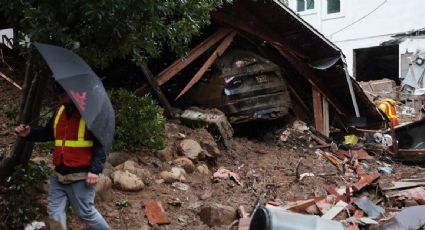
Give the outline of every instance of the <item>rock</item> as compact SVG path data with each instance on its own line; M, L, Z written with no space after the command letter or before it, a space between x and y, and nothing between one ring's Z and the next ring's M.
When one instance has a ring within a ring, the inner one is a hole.
M200 213L199 213L201 221L206 224L210 227L225 225L229 225L230 224L235 220L237 216L236 211L233 207L221 205L222 204L219 204L215 203L210 205L204 206L202 207Z
M195 169L195 166L191 160L186 157L182 157L178 158L173 161L175 165L176 165L183 168L188 173L193 173Z
M181 141L179 145L179 152L183 155L187 157L192 160L196 160L201 152L202 152L202 149L199 143L191 139L185 139Z
M171 172L166 171L162 171L160 174L160 176L165 183L171 183L177 180L173 177L173 176Z
M185 191L189 190L190 186L186 184L179 182L175 182L171 184L173 185L172 186L180 190Z
M211 174L210 170L209 170L207 165L206 164L202 164L197 167L197 171L201 174L209 175Z
M112 191L112 183L111 179L107 176L103 174L100 174L96 186L96 199L100 199L102 201L106 201L110 200Z
M171 169L171 173L173 177L177 180L181 181L185 181L186 179L186 175L187 177L186 171L182 168L178 167L174 167Z
M137 176L142 179L144 178L148 178L151 176L149 171L143 168L135 162L131 160L129 160L115 167L115 170L127 171Z
M168 144L165 148L155 153L160 160L164 162L167 161L171 161L175 156L177 152L177 147L173 144Z
M103 170L102 174L103 174L108 177L112 177L111 176L115 169L114 168L109 162L105 162L104 170Z
M120 189L126 191L139 191L143 189L144 185L143 181L134 174L131 173L127 171L116 171L112 174L114 185L116 186Z
M166 171L162 171L160 174L160 177L167 183L171 183L177 181L185 181L186 179L186 173L184 169L179 167L173 167L171 170L171 172Z
M128 160L132 158L132 157L129 153L123 152L112 152L108 155L107 159L107 163L108 162L114 167L123 163Z
M221 156L221 153L216 142L215 141L213 137L207 130L203 129L197 132L203 132L201 135L200 144L203 150L204 149L208 154L206 155L210 155L216 157Z

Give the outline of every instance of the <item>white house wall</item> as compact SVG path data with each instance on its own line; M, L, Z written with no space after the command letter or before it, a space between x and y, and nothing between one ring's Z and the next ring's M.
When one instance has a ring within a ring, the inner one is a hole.
M425 11L425 0L341 0L341 12L334 14L327 14L327 0L315 0L315 9L299 12L300 16L328 38L341 49L346 56L350 74L352 74L353 62L353 49L363 48L377 46L386 41L390 40L392 35L418 29L425 28L424 9ZM405 52L406 46L409 50L415 47L420 47L424 48L425 44L424 38L413 42L400 44L400 52ZM289 6L296 11L296 0L289 0Z

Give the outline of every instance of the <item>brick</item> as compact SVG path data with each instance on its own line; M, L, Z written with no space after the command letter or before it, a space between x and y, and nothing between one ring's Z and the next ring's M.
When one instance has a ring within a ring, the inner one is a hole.
M360 218L364 216L364 212L362 210L358 209L356 209L354 213L354 216Z
M368 175L364 175L360 177L360 180L353 185L353 187L355 191L359 191L365 187L369 185L374 181L380 177L380 174L376 172L373 173Z
M359 149L361 150L351 150L351 152L353 156L357 156L357 159L360 160L372 160L375 158L371 156L363 149Z
M243 206L239 206L237 210L240 217L238 226L238 230L249 230L249 227L251 222L251 218L250 218L248 213L245 211Z
M145 200L143 201L145 208L145 215L147 216L149 224L153 225L158 224L169 224L172 222L171 221L164 209L160 201L152 200Z

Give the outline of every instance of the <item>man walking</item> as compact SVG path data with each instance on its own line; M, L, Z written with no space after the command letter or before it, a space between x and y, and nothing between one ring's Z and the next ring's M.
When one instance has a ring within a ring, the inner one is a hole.
M67 229L66 222L66 211L69 205L71 205L73 212L87 224L92 229L101 230L110 228L106 221L94 206L95 188L98 178L98 174L102 173L107 154L105 150L99 142L91 133L87 128L84 120L79 112L60 85L55 82L55 92L59 100L61 105L44 128L33 128L22 124L14 129L17 134L29 141L54 141L55 145L54 150L53 163L55 167L53 174L50 179L50 185L48 197L48 207L49 223L50 229Z

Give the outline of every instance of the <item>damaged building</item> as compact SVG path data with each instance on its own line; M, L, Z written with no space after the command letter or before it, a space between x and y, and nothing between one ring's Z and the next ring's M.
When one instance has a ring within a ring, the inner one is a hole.
M229 116L229 120L233 123L256 119L272 119L290 113L302 120L314 125L323 134L328 135L330 125L337 124L364 126L381 126L385 120L362 90L358 83L350 76L344 55L340 49L280 1L236 1L232 4L229 4L212 13L212 26L206 30L187 56L174 62L154 76L155 82L162 88L171 104L187 102L206 108L218 108ZM140 92L146 89L148 85L143 85L137 90Z

